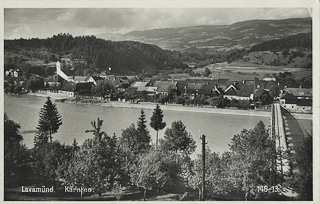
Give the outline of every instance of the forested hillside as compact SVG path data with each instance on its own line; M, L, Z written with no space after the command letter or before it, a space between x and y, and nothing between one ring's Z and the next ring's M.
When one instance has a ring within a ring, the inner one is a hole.
M255 45L250 48L250 52L259 51L281 51L285 49L296 48L312 49L312 33L302 33L304 34L300 34L283 38L281 39L268 41L260 44Z
M263 65L282 66L290 67L311 68L312 66L312 33L304 33L276 40L273 40L252 46L248 51L243 52L243 56L239 56L238 59L255 64Z
M168 51L164 51L160 48L154 45L144 44L139 42L125 41L117 42L107 41L91 36L73 37L68 34L61 34L45 39L29 39L5 40L5 58L9 58L8 53L11 53L11 57L15 55L24 57L24 61L34 58L49 61L54 61L63 56L66 56L71 59L82 59L89 68L101 71L106 71L108 67L112 67L113 72L120 73L132 72L139 73L143 71L147 71L151 72L162 69L175 68L186 68L187 66L177 59L172 57ZM5 63L14 63L14 59L5 59Z

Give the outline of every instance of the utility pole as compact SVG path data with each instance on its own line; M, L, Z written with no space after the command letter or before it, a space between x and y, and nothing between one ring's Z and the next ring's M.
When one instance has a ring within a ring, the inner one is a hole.
M201 200L204 201L205 201L205 146L207 143L205 140L206 136L205 135L201 135L203 136L200 136L200 138L202 141L202 191Z

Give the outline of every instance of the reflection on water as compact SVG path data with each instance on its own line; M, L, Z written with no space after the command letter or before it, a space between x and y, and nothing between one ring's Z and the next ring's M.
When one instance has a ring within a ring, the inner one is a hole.
M85 133L86 130L92 129L90 122L97 119L97 116L104 121L102 129L110 135L114 133L119 137L121 134L121 130L126 128L132 123L136 124L137 120L140 115L140 109L124 108L109 108L98 106L77 104L57 103L57 107L62 119L62 125L56 134L53 135L54 139L66 144L72 144L74 138L77 138L78 144L82 144L86 138L93 138L92 133ZM201 153L201 141L198 136L203 134L207 135L208 145L212 151L219 152L223 152L228 150L228 146L234 134L238 134L243 128L251 129L261 120L268 126L269 122L269 118L264 117L242 116L202 113L198 113L174 111L164 111L164 119L167 123L167 127L159 132L159 138L163 137L166 128L170 126L173 121L181 120L186 126L188 131L190 132L197 143L197 153ZM39 113L45 102L46 98L30 96L17 96L5 95L4 100L4 111L8 114L9 118L13 120L21 125L21 132L24 138L24 143L29 147L33 147L33 140L39 117ZM146 118L148 122L148 126L153 142L155 142L156 133L149 124L153 110L145 110Z

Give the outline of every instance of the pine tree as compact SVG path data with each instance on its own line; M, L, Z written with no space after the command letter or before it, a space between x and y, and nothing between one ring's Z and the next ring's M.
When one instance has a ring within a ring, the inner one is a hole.
M41 110L39 116L40 118L38 122L38 127L36 128L40 131L39 132L47 133L49 137L50 141L51 144L52 142L52 134L57 133L58 130L62 123L61 117L56 107L56 104L52 103L50 97L48 97L46 102L42 109Z
M154 110L153 114L151 118L150 126L155 130L157 131L156 140L156 146L158 146L158 131L163 129L166 125L166 122L163 122L163 112L160 108L158 104L157 104L156 108Z
M180 121L174 121L171 126L171 128L167 128L167 129L164 136L165 139L160 142L164 147L166 149L176 152L182 152L188 155L194 152L196 147L195 142L191 134L186 131L186 126Z
M144 149L148 149L151 138L148 130L146 124L147 122L145 118L146 116L143 110L141 110L141 114L139 118L138 119L137 126L137 130L139 134L138 138L140 146Z

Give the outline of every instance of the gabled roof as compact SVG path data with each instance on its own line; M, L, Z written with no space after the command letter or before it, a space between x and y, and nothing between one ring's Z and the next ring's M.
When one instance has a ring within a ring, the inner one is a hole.
M103 78L99 76L90 76L94 79L92 80L98 81L99 80L103 80Z
M242 82L236 82L235 84L231 84L225 91L225 95L234 95L242 97L250 97L250 95L254 93L254 83L250 82L244 82L240 81Z

